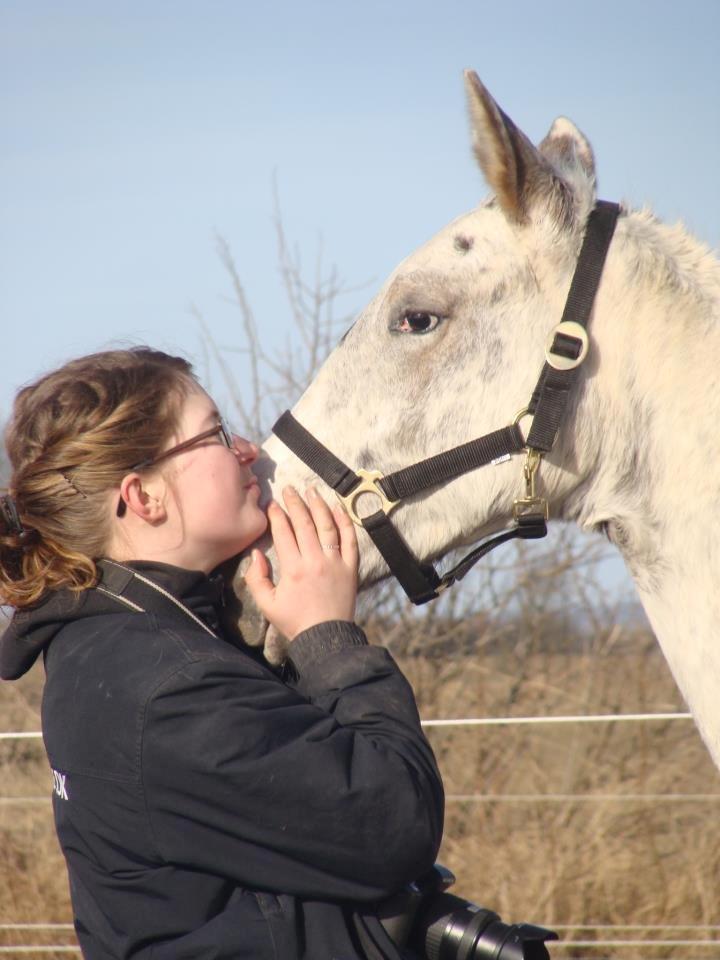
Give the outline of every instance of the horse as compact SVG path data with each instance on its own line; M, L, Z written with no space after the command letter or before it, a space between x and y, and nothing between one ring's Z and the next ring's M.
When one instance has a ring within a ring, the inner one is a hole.
M292 412L295 419L346 465L390 473L512 422L533 392L549 334L559 322L589 219L597 203L595 161L591 144L571 120L560 116L537 147L500 108L473 70L464 72L474 154L492 194L471 211L455 219L398 265L332 352ZM588 348L554 445L533 467L533 492L546 503L551 517L606 536L622 554L665 658L715 763L720 767L720 601L714 587L720 574L719 522L713 511L720 506L720 482L708 463L720 417L717 357L720 353L720 262L681 225L664 225L648 209L634 210L622 204L588 323ZM430 561L508 527L517 495L529 489L520 452L409 497L392 512L394 527L420 563ZM276 499L286 483L303 490L312 481L332 503L335 494L278 436L267 439L260 468ZM361 586L388 577L388 565L359 525ZM284 653L270 642L265 655L277 661ZM238 575L237 594L247 601Z

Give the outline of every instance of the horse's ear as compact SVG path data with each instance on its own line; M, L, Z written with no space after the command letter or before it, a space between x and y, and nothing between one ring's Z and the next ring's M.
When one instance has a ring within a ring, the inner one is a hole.
M553 172L551 165L525 135L499 107L473 70L465 70L465 79L472 130L474 152L486 180L495 193L499 203L508 218L519 223L526 222L532 201L539 194L552 190Z
M595 179L595 162L593 150L588 140L576 126L568 119L560 116L553 124L548 134L539 146L539 150L561 174L572 181L573 175L579 172L588 181L594 185Z

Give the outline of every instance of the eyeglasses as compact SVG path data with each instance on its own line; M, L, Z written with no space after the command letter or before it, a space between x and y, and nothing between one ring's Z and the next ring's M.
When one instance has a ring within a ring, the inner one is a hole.
M234 432L229 426L224 418L220 418L219 423L215 426L193 437L174 446L155 457L145 459L131 466L128 473L151 466L204 440L219 435L223 444L229 449L235 449Z
M132 472L149 467L171 456L181 452L202 441L218 435L223 445L231 450L235 450L235 433L228 425L225 419L221 417L217 425L164 451L156 457L147 458L134 464L128 468L128 472ZM126 511L126 504L121 496L116 513L118 517L123 517Z

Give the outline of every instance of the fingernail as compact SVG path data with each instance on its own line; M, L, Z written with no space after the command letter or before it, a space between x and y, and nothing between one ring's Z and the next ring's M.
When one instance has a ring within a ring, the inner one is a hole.
M312 485L307 487L307 492L308 497L313 498L317 498L319 495L317 489Z
M291 485L286 485L283 490L283 494L295 495L296 496L298 495L296 489Z

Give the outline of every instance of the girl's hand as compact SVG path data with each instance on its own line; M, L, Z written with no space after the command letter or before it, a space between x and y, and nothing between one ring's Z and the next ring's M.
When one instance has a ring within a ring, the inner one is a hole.
M275 586L270 579L268 561L258 549L253 550L251 563L245 575L246 584L260 611L275 628L290 640L309 627L328 620L353 621L357 592L358 548L353 522L339 505L332 511L314 487L307 489L308 506L293 487L286 487L282 492L288 514L274 501L267 507L270 528L281 571L279 583Z

